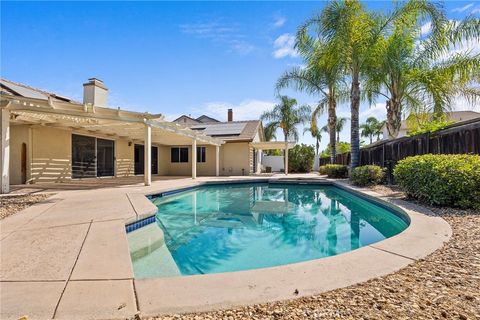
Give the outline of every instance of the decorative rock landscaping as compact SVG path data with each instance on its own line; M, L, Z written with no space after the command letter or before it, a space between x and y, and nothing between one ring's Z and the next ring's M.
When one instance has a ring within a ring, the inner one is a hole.
M26 208L51 196L53 194L26 194L24 195L9 195L0 197L0 220L5 218L18 212Z

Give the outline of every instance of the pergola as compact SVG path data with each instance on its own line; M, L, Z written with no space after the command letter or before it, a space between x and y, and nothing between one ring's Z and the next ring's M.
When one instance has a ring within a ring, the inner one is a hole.
M9 190L10 125L25 124L70 129L80 133L100 134L107 137L128 139L134 142L140 142L144 144L144 181L147 186L151 184L151 150L152 142L164 145L192 145L192 178L196 179L196 143L216 146L216 175L219 176L219 147L225 142L182 126L178 124L165 121L162 116L121 110L120 108L116 109L99 107L88 104L73 103L50 99L48 100L2 95L0 102L1 112L1 192L6 194Z
M284 156L285 175L288 175L288 149L295 147L295 142L268 141L263 142L253 142L249 144L257 151L257 158L256 156L257 165L256 163L257 174L260 173L261 168L261 155L263 150L283 150Z

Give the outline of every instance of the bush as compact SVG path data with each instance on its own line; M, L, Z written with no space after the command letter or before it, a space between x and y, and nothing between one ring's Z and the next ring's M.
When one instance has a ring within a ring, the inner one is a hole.
M396 181L404 190L408 196L418 199L432 205L451 206L465 208L473 207L480 208L480 156L476 155L436 155L428 154L419 156L409 157L398 162L393 172Z
M288 166L289 172L296 173L307 173L311 172L313 165L315 155L315 151L313 146L306 145L302 143L301 145L297 145L293 148L289 150L289 161Z
M346 178L348 175L348 167L344 165L334 164L329 164L324 166L325 168L325 172L329 178Z
M385 169L375 165L366 165L357 167L352 170L350 178L353 184L359 186L367 186L374 185L382 183L385 177Z
M322 165L324 166L320 166L319 169L319 174L322 175L326 175L327 173L326 169L326 165Z

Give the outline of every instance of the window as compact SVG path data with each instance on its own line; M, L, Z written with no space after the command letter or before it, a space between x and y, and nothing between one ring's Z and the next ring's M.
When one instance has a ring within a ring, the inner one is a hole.
M206 147L197 147L197 161L198 163L202 163L206 162Z
M173 147L175 148L171 148L171 162L174 163L184 163L188 162L188 149L187 147L183 147L179 148L180 147Z

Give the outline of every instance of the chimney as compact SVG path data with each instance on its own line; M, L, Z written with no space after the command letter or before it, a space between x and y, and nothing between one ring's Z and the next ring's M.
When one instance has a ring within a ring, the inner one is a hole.
M108 89L101 80L94 78L89 78L87 83L82 84L84 88L84 93L83 100L84 104L91 104L95 106L101 106L106 107L107 105Z
M228 115L227 119L228 117L228 122L232 122L233 120L233 109L228 109Z

